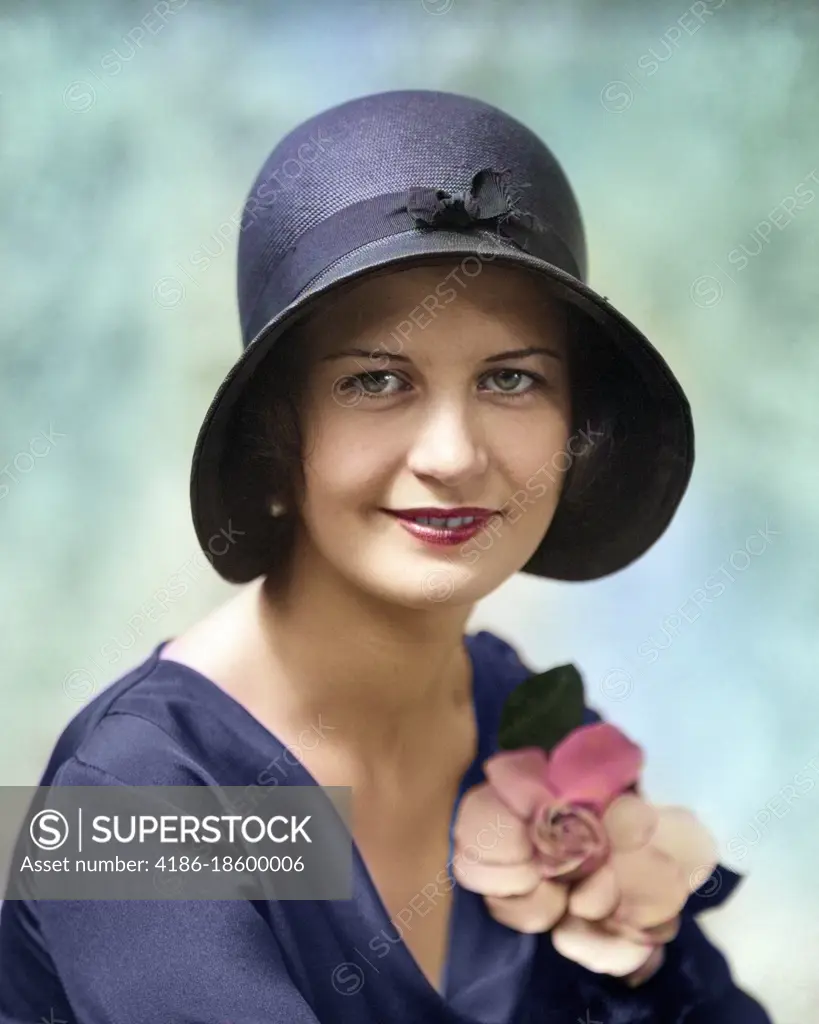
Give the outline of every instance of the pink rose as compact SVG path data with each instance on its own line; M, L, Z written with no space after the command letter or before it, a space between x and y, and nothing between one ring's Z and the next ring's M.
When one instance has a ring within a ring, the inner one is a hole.
M642 767L642 751L612 725L601 723L575 729L548 754L536 746L496 754L483 764L488 786L480 787L482 804L487 804L489 793L524 822L532 848L532 863L541 881L526 903L518 896L519 908L496 894L486 898L491 910L504 923L515 928L518 914L548 922L556 950L590 970L621 977L631 986L643 983L663 965L663 945L676 936L681 910L692 890L691 877L702 878L704 868L709 874L717 862L714 840L689 810L672 807L655 808L634 793ZM510 874L508 886L522 884Z
M570 882L590 874L606 861L609 849L608 839L600 819L595 814L579 804L556 805L550 798L535 812L529 829L542 877Z
M674 939L679 927L679 915L691 892L717 864L717 850L712 836L688 809L676 807L655 807L628 792L612 802L602 819L611 845L608 861L569 892L568 911L552 930L553 945L561 954L594 971L614 975L633 975L632 984L645 980L662 965L661 946Z
M527 823L541 877L569 882L577 881L593 873L607 860L610 845L601 816L615 798L636 784L642 765L642 751L612 725L601 723L575 729L548 754L540 748L532 747L495 754L484 763L484 771L488 782L503 802Z

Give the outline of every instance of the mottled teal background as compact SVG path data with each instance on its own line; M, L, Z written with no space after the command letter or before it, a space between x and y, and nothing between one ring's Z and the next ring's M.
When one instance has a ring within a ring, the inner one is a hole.
M187 493L190 454L201 417L239 348L233 277L238 211L259 164L282 133L321 108L367 92L406 86L462 91L499 104L540 132L563 161L579 195L589 231L591 282L645 330L667 357L690 396L698 430L698 461L686 500L664 538L640 562L608 579L579 586L518 577L481 605L474 622L512 640L535 667L573 660L583 669L591 703L646 745L650 794L695 807L720 839L724 862L749 875L730 906L707 919L744 985L761 997L781 1024L815 1021L819 995L819 893L813 868L819 849L819 689L816 678L819 346L815 342L819 285L818 15L808 5L727 0L691 4L448 0L257 2L80 3L4 4L0 8L0 179L3 195L0 352L0 483L2 639L0 783L35 783L59 730L88 698L231 592L201 559L190 522ZM162 605L157 597L180 570L188 582Z

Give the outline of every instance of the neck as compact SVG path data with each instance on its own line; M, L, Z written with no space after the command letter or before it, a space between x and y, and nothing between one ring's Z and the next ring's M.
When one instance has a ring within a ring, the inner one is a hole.
M253 628L259 641L261 675L275 681L273 699L292 719L303 722L322 721L332 729L334 737L356 747L366 757L388 756L417 742L420 749L436 737L445 737L455 723L471 716L472 666L463 640L471 606L447 608L431 603L422 609L400 606L364 592L339 575L316 554L301 554L301 564L295 564L286 587L278 590L266 579L247 589L253 605Z

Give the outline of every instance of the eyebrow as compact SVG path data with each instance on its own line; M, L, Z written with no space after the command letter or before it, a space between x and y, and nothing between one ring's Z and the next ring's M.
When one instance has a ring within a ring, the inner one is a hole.
M558 360L562 360L560 353L547 347L540 346L513 350L497 354L486 358L482 362L489 363L495 363L510 359L518 359L537 354L544 354ZM349 348L323 357L322 361L328 361L350 356L374 359L385 356L389 359L399 362L411 363L413 361L406 356L388 352L370 351L358 348Z

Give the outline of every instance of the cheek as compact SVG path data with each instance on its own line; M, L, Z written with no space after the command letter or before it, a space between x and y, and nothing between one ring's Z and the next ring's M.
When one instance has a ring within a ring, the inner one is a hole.
M396 437L380 429L364 415L356 414L355 410L338 409L325 412L306 435L305 456L306 505L316 507L316 498L320 495L322 506L365 504L383 491L383 482L400 460L400 452Z
M513 423L509 418L494 425L493 436L497 442L493 446L495 457L504 468L507 476L522 488L533 478L542 484L536 488L539 496L544 496L544 487L554 491L559 488L561 478L571 460L568 452L569 428L568 417L559 408L551 408L538 417L524 417Z

